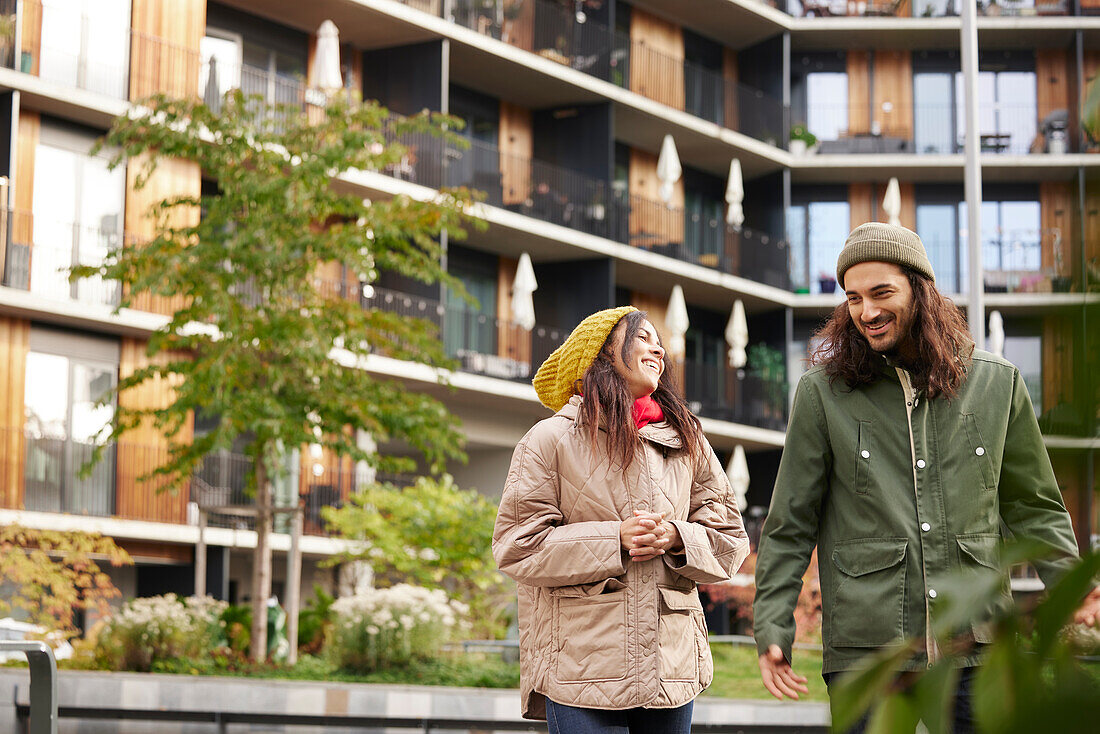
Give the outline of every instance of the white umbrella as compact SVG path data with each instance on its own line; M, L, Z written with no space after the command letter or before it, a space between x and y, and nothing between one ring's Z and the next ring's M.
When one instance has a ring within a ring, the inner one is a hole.
M999 357L1004 357L1003 353L1005 338L1003 319L999 311L994 310L989 313L989 323L988 350L995 355Z
M750 477L743 445L737 444L726 470L726 474L731 486L734 491L739 510L744 511L747 506L747 491L750 481Z
M661 183L659 191L660 198L667 204L671 203L675 184L682 174L682 169L673 138L670 134L666 134L663 140L657 165L657 176Z
M668 344L668 350L671 355L677 358L683 358L685 351L685 334L690 324L682 288L678 284L673 286L665 319L665 324L669 333Z
M330 20L326 20L319 26L316 53L309 80L309 87L329 91L342 89L343 85L340 67L340 59L339 36L337 26Z
M513 286L511 306L512 320L526 330L530 331L535 326L535 317L533 299L533 293L538 287L530 257L527 252L523 252L519 260Z
M728 207L726 219L727 223L735 227L740 227L745 219L742 204L744 196L744 188L742 171L740 162L736 158L731 161L725 198Z
M883 203L883 211L887 215L889 224L900 226L900 221L901 201L899 183L897 177L892 177L888 183Z
M729 346L728 357L730 366L739 369L744 367L747 362L747 355L746 350L749 338L747 321L742 300L738 299L734 302L729 320L724 335Z

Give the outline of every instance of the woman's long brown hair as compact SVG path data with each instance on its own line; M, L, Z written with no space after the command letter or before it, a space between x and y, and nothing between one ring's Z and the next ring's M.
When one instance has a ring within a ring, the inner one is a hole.
M629 350L647 314L638 310L625 315L608 336L595 360L582 377L578 390L584 397L581 410L582 422L588 427L593 447L595 448L602 417L606 431L609 458L626 470L633 461L639 433L632 416L634 399L625 381L616 371L614 365L613 337L616 330L626 327L620 357L629 364ZM657 387L652 396L661 408L665 419L681 439L683 449L694 459L702 452L703 434L700 422L690 411L678 392L671 376L672 366L666 353L663 358L664 368Z
M914 316L908 337L917 348L918 362L913 371L913 383L916 388L926 390L929 398L940 396L950 399L956 395L969 367L975 345L969 334L966 319L956 305L938 291L931 280L909 269L903 269L912 288ZM823 365L832 382L841 378L850 389L873 382L879 377L882 361L852 320L847 303L842 303L836 308L831 317L813 336L823 340L811 357L811 365Z

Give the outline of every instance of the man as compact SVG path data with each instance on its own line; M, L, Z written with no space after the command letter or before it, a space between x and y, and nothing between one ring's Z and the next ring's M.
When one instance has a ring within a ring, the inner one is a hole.
M935 287L933 270L919 236L906 228L871 222L852 231L838 259L837 278L847 297L817 334L822 341L798 386L769 514L763 529L756 569L755 631L764 686L779 699L808 690L790 665L795 629L793 612L812 549L817 545L823 610L823 674L829 687L839 672L855 668L874 650L903 639L922 638L922 651L907 663L906 670L924 670L942 656L931 630L930 607L942 580L961 569L993 566L997 562L1002 520L1015 536L1037 540L1055 549L1055 558L1034 563L1048 586L1073 562L1077 552L1073 533L1022 377L1009 362L974 348L964 317ZM956 660L962 669L955 709L956 732L972 730L968 689L981 644L991 640L988 625L976 622L968 633L974 644ZM1076 615L1078 620L1093 625L1100 616L1100 589L1093 589Z

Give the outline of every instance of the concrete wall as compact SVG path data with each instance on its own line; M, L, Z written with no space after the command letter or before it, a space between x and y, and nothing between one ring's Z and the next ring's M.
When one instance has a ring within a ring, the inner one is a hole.
M120 707L138 709L275 712L310 714L410 717L428 715L436 717L520 720L520 698L517 691L416 686L390 686L358 684L70 671L61 671L59 678L59 703L63 706ZM695 722L818 726L824 733L828 720L827 704L799 704L702 698L696 703ZM217 734L216 725L61 719L58 734ZM0 732L18 732L12 693L16 685L20 687L16 700L26 704L30 696L27 670L0 669ZM243 725L231 727L231 731L293 732L299 734L351 734L351 730L340 727L249 727ZM371 730L356 729L357 734Z

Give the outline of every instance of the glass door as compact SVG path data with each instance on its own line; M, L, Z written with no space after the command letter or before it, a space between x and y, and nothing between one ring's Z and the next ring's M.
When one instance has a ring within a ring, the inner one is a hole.
M130 0L50 0L42 5L41 44L39 74L43 79L122 99L128 98Z

